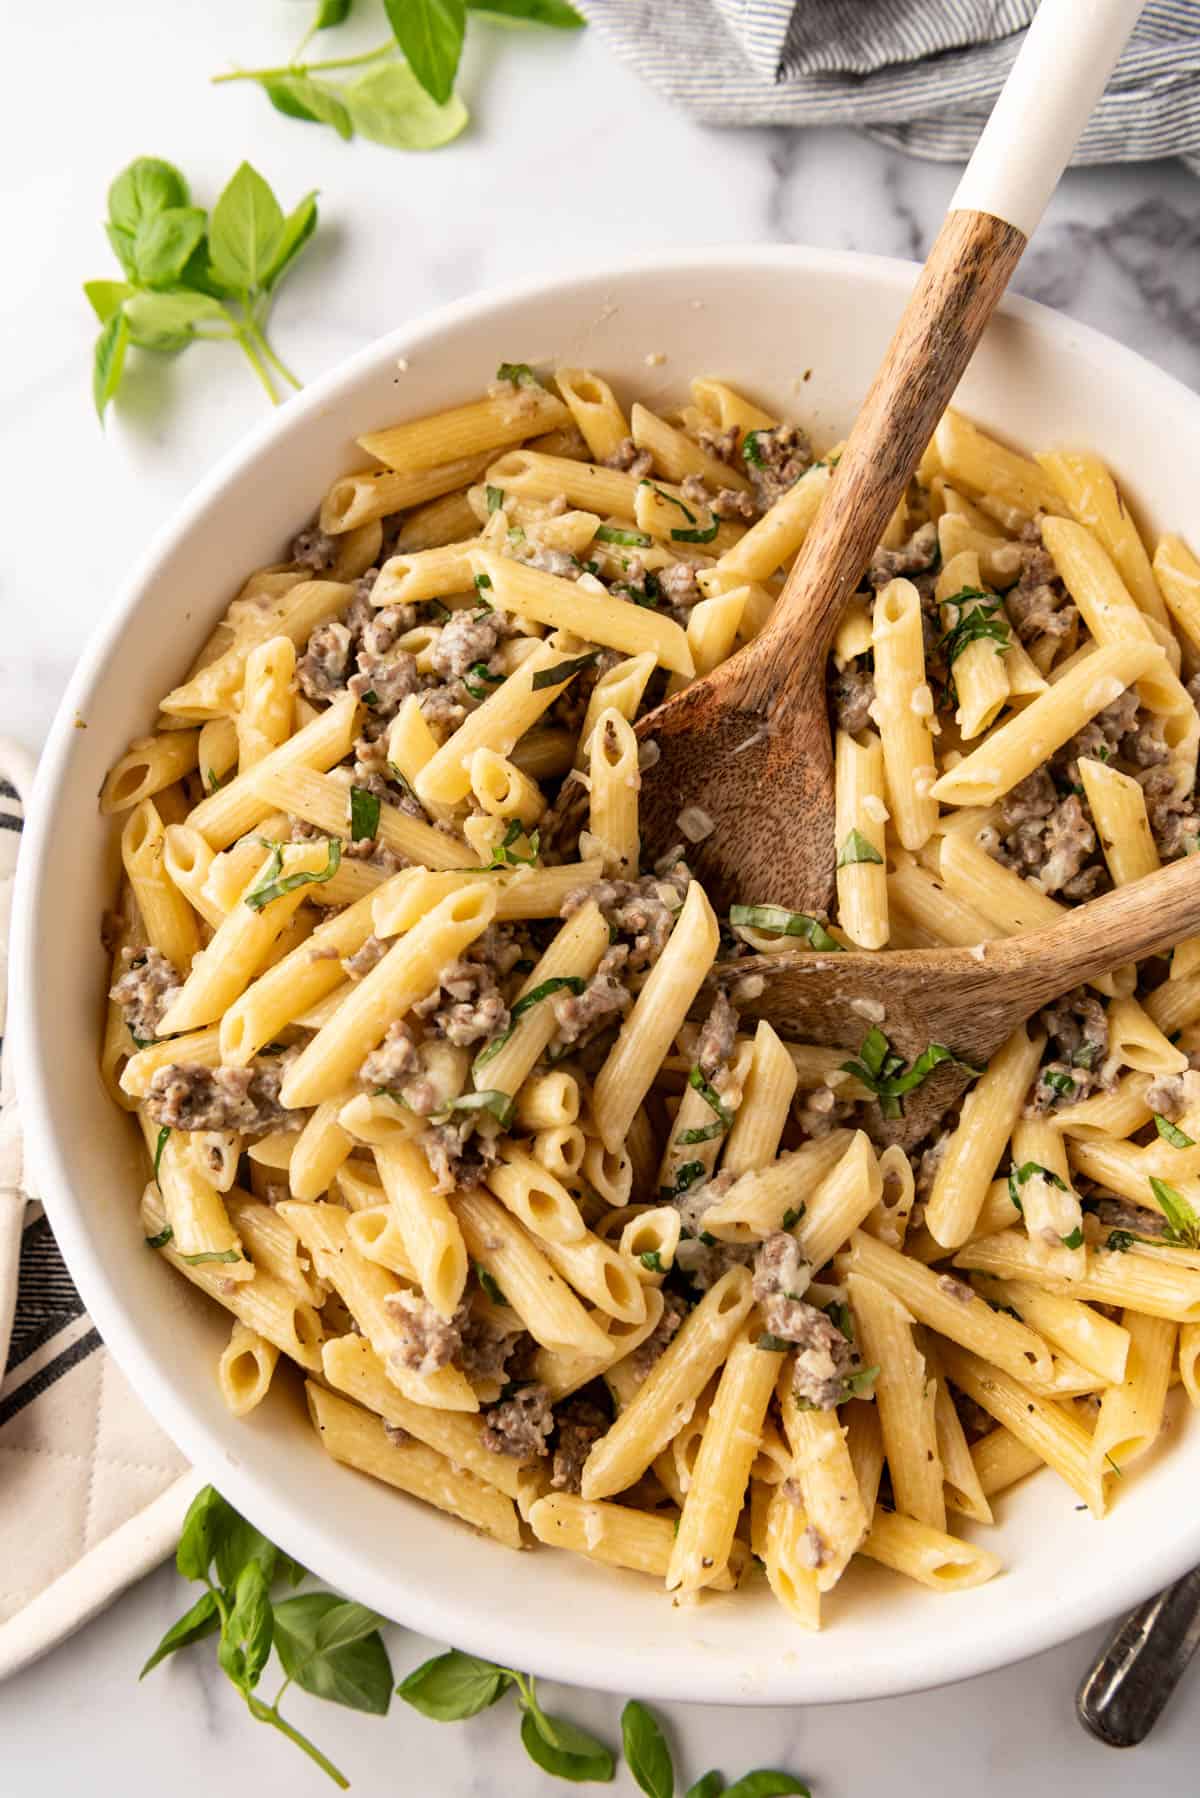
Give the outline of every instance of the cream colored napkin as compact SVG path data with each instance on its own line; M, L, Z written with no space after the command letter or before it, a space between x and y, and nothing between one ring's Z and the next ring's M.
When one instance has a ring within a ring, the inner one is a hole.
M187 1505L200 1483L184 1459L143 1409L93 1327L59 1253L42 1206L23 1189L20 1129L12 1087L11 1055L0 1055L0 1366L5 1367L0 1387L0 1679L36 1658L96 1613L173 1549ZM22 816L22 800L33 769L22 751L0 738L0 1046L4 1032L9 920Z

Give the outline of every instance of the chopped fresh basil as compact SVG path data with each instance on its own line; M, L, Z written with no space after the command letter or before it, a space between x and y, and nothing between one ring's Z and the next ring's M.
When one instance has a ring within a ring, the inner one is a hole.
M399 766L393 761L389 760L387 764L392 779L407 796L418 803L416 794L411 784Z
M231 767L224 776L218 776L210 766L206 772L206 784L209 794L214 793L230 781L237 769Z
M128 1026L130 1037L135 1047L139 1051L147 1047L152 1046L157 1039L152 1037L148 1038L140 1037Z
M499 486L488 484L485 489L487 511L489 516L498 510L502 509L505 503L505 493Z
M1123 1478L1124 1474L1123 1469L1119 1466L1110 1453L1105 1453L1104 1458L1113 1474L1119 1478Z
M763 435L769 435L771 433L760 429L747 432L742 447L743 458L747 463L760 468L765 466L758 439Z
M690 1161L684 1163L677 1169L673 1186L661 1186L658 1193L663 1202L670 1203L687 1191L698 1180L704 1179L708 1171L702 1161Z
M944 633L937 646L944 654L947 665L952 668L957 659L975 641L992 641L998 654L1004 654L1011 646L1011 637L1006 614L1000 599L978 588L965 587L940 603L956 607L959 614L957 622ZM970 610L962 609L969 604Z
M377 693L374 689L370 689L362 694L362 702L367 706L371 708L377 707L379 702L379 697Z
M878 1364L855 1371L844 1379L840 1403L855 1398L864 1397L873 1390L880 1369Z
M374 839L378 832L381 809L381 802L378 796L368 790L357 787L350 787L350 816L351 840L355 842Z
M536 830L527 833L520 819L512 819L501 842L494 846L491 859L488 865L489 870L511 866L532 866L536 861L540 844L540 833ZM515 851L514 846L524 835L530 852L524 857Z
M327 838L327 862L324 869L316 872L301 871L282 877L283 859L283 844L271 843L271 858L258 883L244 894L244 903L253 910L260 911L273 901L305 884L323 884L332 878L340 866L341 854L341 842L337 837Z
M842 946L818 920L806 914L771 905L733 905L728 913L731 927L751 928L770 934L801 938L805 940L815 949L825 952L842 952Z
M1014 1165L1010 1170L1008 1176L1008 1190L1010 1199L1019 1212L1024 1215L1023 1206L1018 1190L1032 1177L1041 1175L1051 1186L1063 1191L1068 1191L1067 1184L1055 1173L1037 1162L1030 1160L1018 1166ZM1066 1246L1074 1247L1079 1245L1071 1243Z
M452 616L451 610L441 601L436 598L425 602L433 613L435 622L444 623L448 622Z
M171 1133L171 1126L162 1125L157 1136L153 1161L153 1172L156 1185L159 1181L160 1164L167 1141Z
M729 1129L733 1122L733 1115L724 1105L714 1087L706 1080L698 1067L693 1067L689 1075L689 1086L700 1093L712 1111L716 1114L714 1123L702 1128L685 1130L674 1139L678 1144L686 1146L715 1139Z
M638 484L649 486L658 497L665 502L675 506L682 512L691 525L695 525L697 521L696 516L682 500L668 493L647 478L645 478Z
M797 1207L789 1207L784 1213L781 1223L782 1230L790 1230L804 1216L806 1208L804 1203Z
M173 1230L171 1224L166 1224L163 1229L154 1236L144 1238L146 1245L154 1249L159 1249L171 1241L173 1236Z
M512 1122L515 1111L515 1102L511 1095L493 1090L482 1090L461 1095L455 1099L448 1108L449 1112L488 1110L504 1128Z
M538 671L532 676L531 689L535 691L562 685L584 669L590 666L598 659L600 651L595 650Z
M509 1012L510 1020L509 1027L485 1046L476 1057L473 1063L473 1071L477 1071L495 1057L507 1043L520 1019L537 1004L561 990L567 990L576 996L584 991L587 983L581 976L551 976L522 997L515 1001Z
M1200 1218L1187 1200L1177 1189L1161 1179L1151 1176L1148 1183L1167 1223L1166 1238L1170 1243L1194 1249L1200 1248Z
M1172 1146L1180 1150L1196 1146L1195 1141L1176 1125L1161 1114L1154 1114L1154 1120L1157 1134Z
M507 541L512 544L522 543L526 541L526 534L522 526L518 525L510 527L507 533Z
M596 540L603 543L614 544L631 547L646 547L651 545L652 539L649 535L636 530L622 529L601 524L595 532Z
M856 828L852 828L840 848L836 864L837 869L862 863L883 864L884 858L869 840Z
M719 532L719 520L713 516L710 526L706 529L671 529L670 536L673 541L699 544L705 544L713 541Z
M1136 1239L1132 1232L1125 1230L1112 1230L1108 1236L1104 1247L1111 1252L1124 1253L1131 1249Z
M1071 1076L1063 1071L1052 1068L1046 1068L1041 1071L1040 1080L1064 1097L1072 1095L1076 1092L1077 1083Z
M474 1270L480 1286L487 1297L492 1303L500 1307L509 1307L509 1302L492 1274L479 1263L474 1263Z
M664 1272L661 1257L661 1252L656 1249L639 1253L639 1259L644 1267L651 1272L659 1273Z
M1077 1226L1067 1235L1062 1237L1063 1246L1070 1250L1075 1250L1083 1246L1084 1240L1083 1232L1081 1226Z
M849 1306L845 1301L835 1300L824 1308L825 1313L849 1342L855 1343L855 1336L853 1317Z
M484 662L477 662L471 666L466 675L462 677L464 686L469 694L474 698L481 701L489 697L487 688L497 686L503 683L505 676L492 673Z
M529 365L522 363L514 363L502 362L496 372L496 380L510 383L514 386L541 387L541 383Z
M882 1116L893 1119L902 1115L901 1098L921 1084L937 1066L949 1061L975 1078L983 1071L960 1058L943 1044L930 1043L906 1071L903 1058L894 1051L883 1032L873 1025L860 1046L859 1059L841 1064L841 1070L855 1076L877 1098Z
M765 1331L760 1333L756 1341L756 1347L761 1350L778 1353L786 1353L795 1345L788 1340Z
M223 1251L212 1251L189 1255L181 1255L180 1259L189 1265L195 1266L211 1263L231 1263L239 1261L243 1258L236 1249L230 1249Z

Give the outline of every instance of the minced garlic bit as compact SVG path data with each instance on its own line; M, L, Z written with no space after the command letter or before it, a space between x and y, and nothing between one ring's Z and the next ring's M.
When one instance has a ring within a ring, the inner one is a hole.
M399 357L396 361L395 366L400 373L408 372L410 365L408 357Z
M934 711L934 701L931 689L927 681L915 686L910 696L910 708L917 717L927 718L932 716Z
M714 832L716 826L710 815L699 806L688 806L678 814L676 821L682 834L689 842L696 843L703 841Z
M863 796L861 803L863 811L872 821L882 824L887 822L890 815L886 805L879 795L871 793Z
M863 997L859 997L849 1001L849 1009L871 1022L878 1024L883 1022L886 1017L886 1008L881 1002Z
M654 351L646 354L644 358L644 362L647 367L658 367L664 364L667 359L666 354L661 351Z

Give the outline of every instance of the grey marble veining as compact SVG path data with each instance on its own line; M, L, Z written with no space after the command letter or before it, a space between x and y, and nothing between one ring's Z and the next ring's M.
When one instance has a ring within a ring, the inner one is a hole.
M56 69L53 114L35 80L10 81L4 108L15 153L0 172L10 242L21 245L0 288L0 453L9 505L0 571L0 729L37 748L86 634L147 539L222 451L261 418L262 398L234 353L216 348L140 365L105 435L91 413L88 364L92 328L78 284L111 271L99 222L107 179L134 153L175 158L209 198L245 153L290 197L321 187L322 230L280 297L274 327L282 353L311 377L403 319L494 282L669 245L747 241L803 242L917 257L928 247L957 176L953 168L908 161L849 132L708 131L669 111L591 38L480 33L465 75L475 129L452 150L410 159L283 120L249 89L210 90L206 76L234 59L249 65L292 39L296 7L174 7L167 48L160 0L121 0L120 8L71 8L71 57L60 57L64 14L44 7L13 9L5 39L12 69ZM817 1798L926 1798L931 1790L1047 1798L1064 1788L1106 1798L1136 1787L1160 1798L1193 1798L1200 1741L1200 1708L1182 1698L1136 1757L1117 1758L1080 1734L1070 1700L1090 1645L1086 1640L966 1686L847 1709L744 1711L666 1707L671 1735L688 1780L715 1764L732 1776L757 1763L787 1766L811 1779ZM171 1569L162 1569L42 1664L0 1687L0 1790L6 1798L200 1797L234 1789L314 1795L331 1788L282 1741L247 1721L204 1646L137 1686L136 1668L188 1599ZM1200 383L1200 186L1176 166L1071 172L1019 273L1018 288L1130 343L1186 382ZM385 1723L322 1707L300 1695L294 1713L370 1797L525 1798L562 1790L524 1760L507 1706L463 1726L435 1726L398 1705ZM616 1742L618 1704L608 1696L548 1691L553 1704ZM398 1675L436 1647L395 1630L391 1646ZM633 1785L623 1772L613 1791L627 1798Z

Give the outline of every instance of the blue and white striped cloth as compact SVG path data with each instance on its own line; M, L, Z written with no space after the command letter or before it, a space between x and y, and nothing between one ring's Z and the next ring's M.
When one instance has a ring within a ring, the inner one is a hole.
M711 124L857 125L881 141L928 159L966 161L1012 62L1037 0L575 0L589 19L651 85ZM1075 164L1097 164L1178 156L1200 173L1200 0L1148 0L1144 14L1075 152Z

